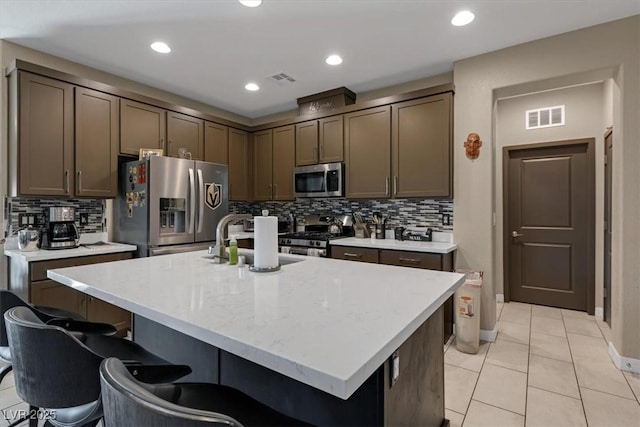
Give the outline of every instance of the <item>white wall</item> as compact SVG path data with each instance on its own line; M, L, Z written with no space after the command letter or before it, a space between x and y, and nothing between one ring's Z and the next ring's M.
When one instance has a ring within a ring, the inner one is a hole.
M613 124L615 135L613 196L612 343L622 356L640 359L640 171L637 164L640 157L640 63L640 15L539 40L456 62L454 66L454 82L456 90L454 116L454 192L455 238L458 244L457 267L472 267L485 270L481 320L481 329L492 329L495 323L495 298L497 265L503 254L497 250L492 222L493 213L497 212L495 182L498 168L495 159L496 145L494 115L498 94L505 88L563 78L574 84L582 84L584 73L599 72L606 75L603 80L613 75ZM462 143L470 131L480 134L484 142L483 152L477 160L471 161L465 157Z
M497 104L495 140L496 173L495 186L496 202L495 253L503 254L503 170L502 155L503 147L508 146L591 137L595 138L595 169L596 173L595 222L596 265L595 272L595 307L602 307L603 270L603 220L604 210L603 203L604 191L603 138L605 130L603 97L604 93L604 84L600 82L591 84L498 100ZM565 126L560 126L529 130L525 129L525 112L528 110L565 104ZM496 264L495 284L496 294L504 293L503 257L497 257Z

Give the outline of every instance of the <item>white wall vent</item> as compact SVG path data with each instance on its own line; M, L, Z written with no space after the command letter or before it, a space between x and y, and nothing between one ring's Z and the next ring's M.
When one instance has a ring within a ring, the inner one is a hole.
M543 128L555 126L563 126L565 123L565 105L558 106L548 107L531 110L527 110L525 114L525 125L527 130Z
M295 82L297 80L296 79L289 75L283 72L278 72L280 73L275 73L272 75L267 76L266 79L271 81L281 86L290 84Z

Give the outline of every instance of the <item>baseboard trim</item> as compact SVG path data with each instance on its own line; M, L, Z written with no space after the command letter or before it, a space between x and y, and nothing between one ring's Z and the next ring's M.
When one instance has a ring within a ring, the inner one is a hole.
M595 307L595 317L601 320L603 319L603 307Z
M485 330L481 329L480 332L480 339L481 341L490 342L495 342L497 337L498 331L498 327L497 322L494 326L493 330Z
M504 303L504 294L496 294L496 302L500 303Z
M497 330L498 327L497 322L493 330L486 330L480 329L479 337L480 341L491 342L495 342L497 337L498 329ZM453 328L453 333L452 337L455 336L455 331L456 333L455 326L456 326L454 323Z
M629 358L620 356L612 342L609 342L609 353L610 357L617 368L623 371L628 371L634 373L640 373L640 359Z

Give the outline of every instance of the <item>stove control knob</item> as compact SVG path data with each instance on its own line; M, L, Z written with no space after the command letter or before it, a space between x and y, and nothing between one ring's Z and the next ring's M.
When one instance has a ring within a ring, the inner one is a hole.
M315 246L320 246L321 244L320 240L319 242L318 240L315 244L317 245Z
M286 244L291 244L291 239L287 239L286 242Z

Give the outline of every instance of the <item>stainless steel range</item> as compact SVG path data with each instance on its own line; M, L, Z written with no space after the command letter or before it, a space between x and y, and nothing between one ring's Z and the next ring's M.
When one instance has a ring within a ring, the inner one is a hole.
M304 218L305 231L289 233L279 236L279 244L280 252L303 255L325 257L329 256L330 240L336 239L352 235L353 231L351 216L343 216L335 217L326 215L322 216L314 215L316 216L308 216Z

